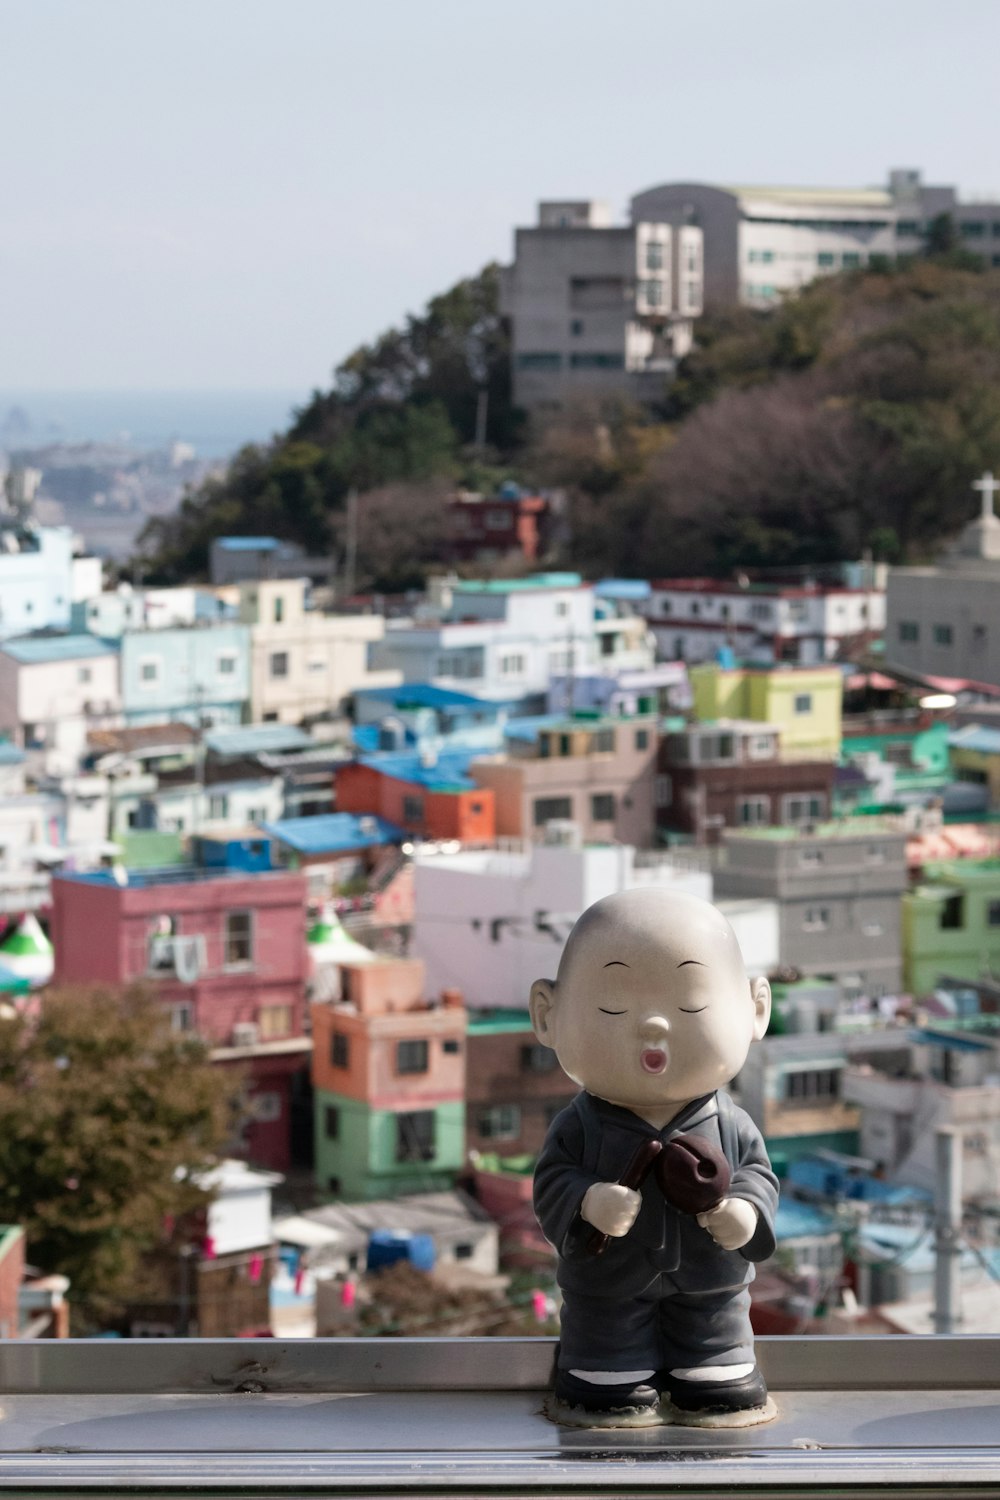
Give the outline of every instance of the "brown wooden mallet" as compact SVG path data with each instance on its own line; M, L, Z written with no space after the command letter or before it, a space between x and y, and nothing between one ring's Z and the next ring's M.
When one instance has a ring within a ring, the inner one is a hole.
M630 1161L619 1181L619 1185L638 1191L641 1187L650 1170L663 1151L663 1143L655 1137L651 1137L642 1143ZM612 1237L592 1226L585 1242L585 1248L590 1255L597 1256L603 1253Z

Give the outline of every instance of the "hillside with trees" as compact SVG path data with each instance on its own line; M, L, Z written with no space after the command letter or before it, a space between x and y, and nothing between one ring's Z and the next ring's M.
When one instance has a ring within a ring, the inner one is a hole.
M768 314L737 308L700 320L696 346L653 411L618 402L579 405L530 423L510 405L509 338L499 311L499 270L494 265L431 302L425 314L357 351L336 370L332 390L315 394L288 432L268 448L247 448L225 477L187 496L178 515L151 524L140 539L143 575L170 582L205 574L210 540L219 534L265 533L295 540L320 554L342 551L346 496L359 493L359 579L382 588L417 582L435 560L444 525L444 496L456 482L485 489L502 477L565 490L570 501L571 541L560 562L593 574L727 573L736 567L818 564L871 550L878 560L917 560L933 554L975 511L969 481L981 468L1000 466L1000 273L951 245L944 225L927 258L824 277Z

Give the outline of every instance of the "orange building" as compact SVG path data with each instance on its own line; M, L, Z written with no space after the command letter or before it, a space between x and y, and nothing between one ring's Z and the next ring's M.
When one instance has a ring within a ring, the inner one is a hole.
M336 770L334 781L337 812L377 815L406 830L412 837L431 840L458 840L464 842L491 842L495 835L495 806L493 790L478 786L466 775L467 757L442 755L431 764L415 754L392 753L370 761L355 761Z
M319 1189L347 1199L369 1199L451 1185L465 1156L466 1011L460 993L451 990L431 1002L425 996L423 961L387 958L343 967L343 999L335 1004L317 1003L312 1007L314 1096L316 1112L316 1170Z

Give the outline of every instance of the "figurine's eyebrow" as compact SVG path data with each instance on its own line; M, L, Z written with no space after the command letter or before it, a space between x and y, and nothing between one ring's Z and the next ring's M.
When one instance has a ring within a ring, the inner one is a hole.
M691 959L680 962L677 966L677 968L683 967L692 964L699 966L707 966L700 961Z
M631 967L623 961L613 960L606 963L603 967L608 968L606 967L616 966Z

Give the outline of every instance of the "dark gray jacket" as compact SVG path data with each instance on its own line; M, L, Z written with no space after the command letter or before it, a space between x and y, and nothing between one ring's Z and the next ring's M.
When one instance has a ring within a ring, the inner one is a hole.
M762 1138L749 1116L721 1091L693 1102L658 1132L632 1112L582 1092L552 1122L535 1169L533 1205L542 1230L559 1255L558 1280L563 1289L620 1299L638 1296L664 1272L679 1292L708 1292L740 1287L753 1277L751 1262L766 1259L776 1247L773 1226L778 1194L777 1179L771 1171ZM642 1189L642 1204L635 1223L626 1236L611 1239L602 1255L593 1257L584 1246L591 1229L578 1212L587 1189L596 1182L618 1182L642 1141L655 1135L665 1142L677 1134L698 1134L722 1148L731 1165L732 1178L728 1196L748 1200L758 1211L758 1227L749 1243L737 1251L724 1251L696 1221L667 1204L652 1174Z

